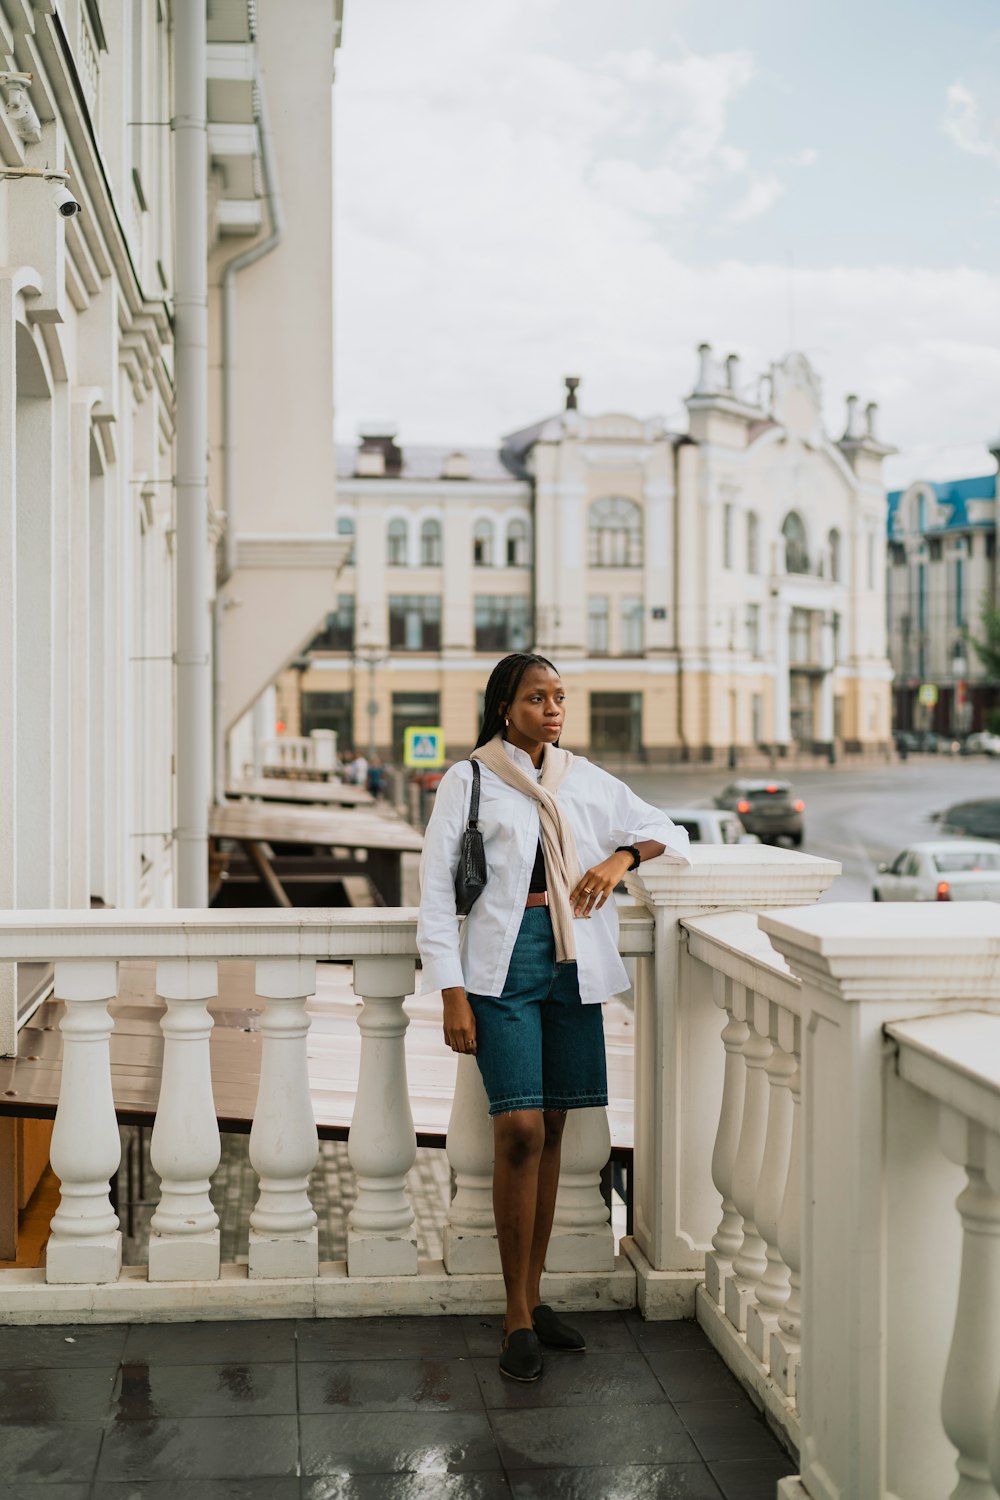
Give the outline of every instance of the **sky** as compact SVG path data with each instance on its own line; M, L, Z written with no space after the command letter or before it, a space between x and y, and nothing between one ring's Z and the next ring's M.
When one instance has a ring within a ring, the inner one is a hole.
M828 431L840 436L847 392L879 403L878 435L900 450L885 466L888 484L993 471L988 444L1000 437L1000 13L996 0L867 0L700 0L348 0L335 89L335 272L337 437L351 443L364 422L393 422L403 443L487 444L562 407L564 375L580 375L583 411L660 415L682 430L700 342L740 354L748 392L768 365L795 347L806 354L821 378Z

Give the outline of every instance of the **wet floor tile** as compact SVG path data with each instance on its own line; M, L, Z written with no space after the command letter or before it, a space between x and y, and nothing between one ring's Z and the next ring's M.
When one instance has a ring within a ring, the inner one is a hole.
M640 1464L698 1463L700 1454L669 1404L646 1406L619 1407L612 1412L605 1407L577 1407L495 1412L490 1415L505 1468L509 1471L539 1467L581 1467Z
M710 1470L719 1485L725 1500L774 1500L776 1487L780 1479L799 1472L797 1463L789 1457L784 1458L744 1461L723 1461L709 1465Z
M500 1469L500 1460L485 1413L443 1412L394 1413L390 1422L383 1413L353 1413L322 1415L305 1415L300 1418L302 1466L304 1474L372 1474L411 1471L422 1475Z
M296 1372L293 1363L258 1364L148 1365L144 1363L124 1362L116 1380L112 1413L117 1421L143 1421L183 1417L212 1417L295 1414L296 1408Z
M635 1346L622 1314L615 1312L584 1313L580 1314L566 1312L564 1316L568 1322L586 1336L588 1352L600 1352L612 1350L630 1351ZM503 1316L494 1317L465 1317L459 1320L463 1325L470 1354L482 1356L498 1356L503 1334Z
M500 1374L497 1358L473 1360L475 1371L487 1408L516 1409L558 1406L642 1405L666 1402L666 1397L644 1358L634 1348L630 1351L579 1354L544 1351L544 1373L539 1381L529 1385L513 1382Z
M500 1472L454 1474L392 1474L347 1476L327 1475L302 1480L301 1500L511 1500L511 1490L506 1477Z
M670 1400L675 1403L704 1399L740 1398L743 1394L742 1387L713 1349L682 1348L678 1350L648 1351L647 1356L650 1366Z
M128 1332L127 1325L75 1326L59 1325L55 1326L0 1327L0 1368L27 1369L47 1368L74 1369L86 1366L117 1366Z
M167 1365L276 1363L295 1360L295 1324L292 1320L272 1321L247 1321L134 1325L130 1327L123 1358L129 1364Z
M3 1474L3 1493L6 1500L8 1479L51 1483L55 1482L90 1481L94 1474L101 1445L103 1429L100 1423L45 1422L29 1425L6 1424L0 1429L0 1462Z
M41 1422L102 1421L109 1413L116 1372L110 1367L99 1368L0 1370L0 1423L21 1423L28 1425ZM0 1443L0 1461L2 1461L2 1443Z
M397 1318L326 1319L297 1323L299 1361L418 1358L439 1359L461 1357L469 1353L459 1318L406 1317Z
M259 1416L250 1421L233 1418L185 1418L156 1421L124 1421L112 1425L106 1435L98 1466L98 1487L101 1480L150 1479L242 1478L276 1476L290 1477L296 1473L298 1440L297 1420L294 1416Z
M678 1416L693 1438L702 1457L709 1462L716 1460L773 1460L784 1456L784 1451L758 1411L746 1397L733 1400L702 1400L679 1403L676 1409Z
M698 1323L693 1320L682 1319L657 1321L647 1321L636 1318L629 1320L627 1325L631 1336L641 1350L648 1353L685 1348L711 1349L710 1342Z
M296 1477L201 1480L187 1480L179 1497L177 1482L169 1480L113 1482L101 1479L95 1486L92 1500L300 1500L300 1480ZM39 1495L36 1500L46 1500L45 1496Z
M460 1410L482 1411L483 1405L471 1359L400 1359L335 1361L328 1364L302 1362L298 1370L299 1410L305 1413L354 1410L370 1412Z
M91 1485L89 1481L74 1483L37 1483L30 1481L9 1480L5 1477L3 1485L3 1500L91 1500Z
M700 1463L673 1465L629 1465L608 1467L574 1468L557 1471L542 1469L510 1473L513 1500L608 1500L612 1496L617 1500L720 1500L720 1492L706 1467Z

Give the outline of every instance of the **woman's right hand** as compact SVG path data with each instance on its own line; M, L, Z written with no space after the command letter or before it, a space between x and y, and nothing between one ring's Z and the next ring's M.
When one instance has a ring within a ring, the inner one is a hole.
M476 1054L476 1030L475 1017L464 987L455 987L443 990L443 1020L444 1040L451 1049L459 1053Z

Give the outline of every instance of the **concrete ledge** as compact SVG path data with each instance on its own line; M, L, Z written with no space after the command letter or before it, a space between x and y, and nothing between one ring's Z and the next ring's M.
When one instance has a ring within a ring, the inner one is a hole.
M777 1492L777 1500L812 1500L802 1482L800 1476L789 1476L778 1481Z
M218 1321L233 1319L312 1318L421 1315L432 1316L502 1313L505 1303L502 1277L498 1274L448 1275L441 1261L420 1261L417 1275L396 1277L348 1277L345 1261L322 1263L318 1278L249 1278L247 1265L223 1264L218 1282L149 1282L145 1267L125 1267L116 1282L102 1284L46 1285L44 1269L0 1271L0 1320L12 1324ZM625 1309L636 1306L637 1276L628 1261L620 1255L610 1273L584 1272L546 1274L541 1282L544 1299L557 1309L576 1312Z
M797 1410L747 1345L745 1337L738 1333L723 1311L710 1297L704 1287L699 1287L696 1297L697 1320L716 1350L763 1412L782 1441L797 1455L800 1444L800 1423ZM797 1492L791 1491L787 1500L793 1500Z
M628 1237L621 1240L621 1251L634 1270L636 1279L636 1304L645 1320L661 1320L692 1319L695 1315L695 1293L704 1280L704 1270L678 1271L658 1271L653 1269L634 1239Z

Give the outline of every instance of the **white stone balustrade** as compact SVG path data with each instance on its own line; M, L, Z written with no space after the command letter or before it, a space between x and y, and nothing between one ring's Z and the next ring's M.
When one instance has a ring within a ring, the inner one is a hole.
M756 1285L754 1300L746 1308L746 1331L749 1348L765 1368L769 1365L771 1337L777 1328L778 1318L789 1297L790 1273L781 1253L779 1242L779 1224L788 1181L793 1120L793 1101L788 1084L797 1071L796 1046L796 1017L773 1004L766 1003L770 1020L771 1052L766 1064L769 1089L766 1137L755 1202L755 1224L765 1247L765 1267Z
M494 1153L493 1129L489 1114L489 1102L475 1057L463 1056L457 1060L456 1082L448 1128L446 1148L456 1185L443 1235L443 1259L446 1270L452 1274L500 1273L500 1263L492 1200Z
M782 1394L791 1401L796 1400L796 1378L801 1352L801 1216L802 1212L801 1111L801 1068L798 1062L787 1083L791 1104L791 1134L787 1177L778 1223L778 1249L789 1273L788 1296L777 1317L777 1326L771 1333L768 1363L770 1372ZM800 1029L796 1022L793 1044L795 1057L800 1058Z
M408 1094L404 1040L408 1019L402 1002L414 989L414 962L403 958L357 958L354 967L354 990L365 1001L357 1020L363 1042L355 1108L348 1144L348 1156L357 1178L358 1196L348 1222L348 1274L364 1276L416 1275L418 1268L415 1216L406 1189L406 1175L416 1160L416 1141Z
M705 1284L708 1293L718 1305L723 1302L725 1284L732 1271L732 1259L742 1244L743 1220L733 1201L733 1173L743 1114L746 1070L742 1051L750 1033L745 1021L734 1016L732 1008L732 981L720 972L713 973L713 1000L727 1015L721 1036L725 1052L723 1091L712 1161L712 1178L721 1200L722 1216L712 1239L712 1250L705 1254Z
M318 1221L308 1195L308 1180L318 1157L318 1137L311 1104L306 1041L310 1025L305 1003L315 992L315 960L303 958L259 959L256 968L256 993L267 1002L260 1025L263 1039L258 1095L250 1137L250 1160L260 1179L259 1196L250 1217L249 1273L252 1278L313 1277L318 1273Z
M55 963L54 994L67 1005L60 1027L64 1041L60 1095L50 1151L51 1163L61 1183L60 1203L52 1219L46 1259L46 1280L51 1283L104 1283L116 1281L122 1265L121 1234L110 1200L109 1183L120 1162L120 1142L112 1092L109 1043L112 1027L107 1005L117 994L117 962L90 958Z
M734 1013L747 1021L748 1035L742 1049L746 1070L743 1116L733 1169L733 1201L742 1218L743 1229L741 1243L733 1259L732 1275L727 1278L723 1293L723 1305L728 1319L741 1333L746 1331L747 1308L756 1296L756 1287L766 1268L765 1244L757 1225L757 1197L768 1127L770 1096L767 1068L772 1050L766 1025L760 1023L766 1016L766 1004L742 986L734 985Z
M210 1056L211 1017L205 1002L218 994L218 965L210 960L169 960L156 965L156 991L168 1008L161 1022L164 1050L158 1107L150 1145L151 1162L161 1181L161 1200L150 1222L149 1279L171 1281L205 1281L218 1279L220 1264L219 1220L209 1197L210 1178L220 1164L221 1144L213 1095Z
M615 1262L615 1246L608 1207L601 1192L601 1173L610 1156L610 1135L606 1108L586 1108L568 1112L562 1141L559 1183L552 1232L545 1263L546 1271L613 1271Z

